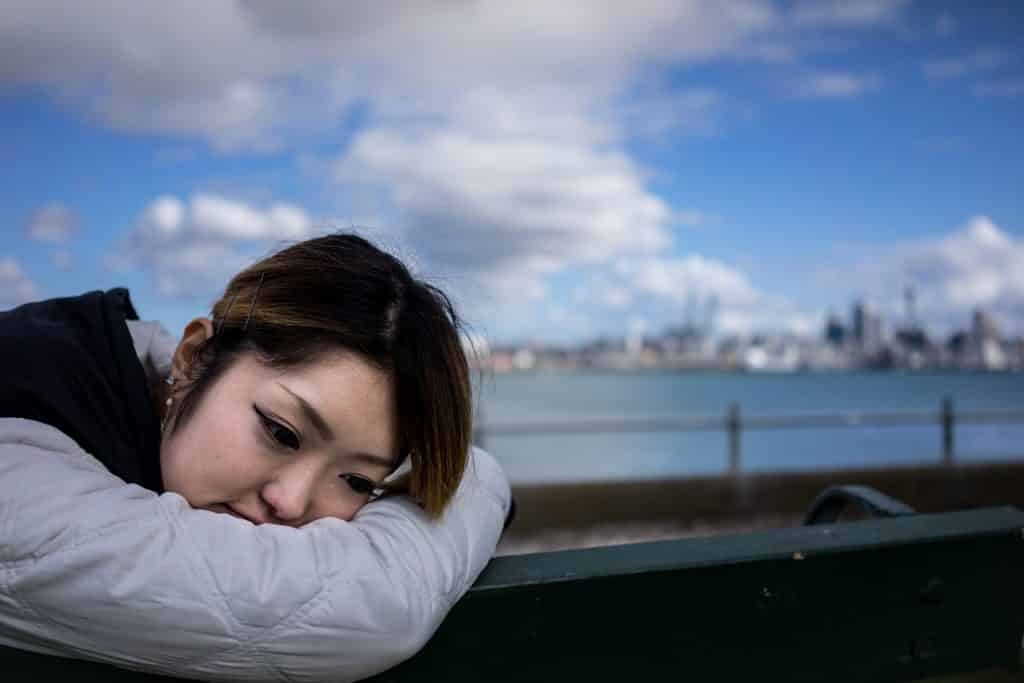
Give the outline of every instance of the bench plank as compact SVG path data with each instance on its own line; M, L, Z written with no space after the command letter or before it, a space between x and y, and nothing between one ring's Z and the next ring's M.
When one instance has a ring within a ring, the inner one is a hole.
M770 680L872 683L928 679L926 683L1001 683L1016 679L1024 624L1024 511L1008 507L559 552L495 558L417 657L372 679L378 683L416 681L622 681L638 674L668 675L693 680ZM150 681L174 680L77 660L48 657L0 647L0 664L5 680Z
M691 680L764 680L856 682L908 681L947 674L1018 666L1024 623L1024 512L1010 507L581 550L496 558L416 658L372 680L378 681L473 680L502 681L620 681L641 672L685 677Z

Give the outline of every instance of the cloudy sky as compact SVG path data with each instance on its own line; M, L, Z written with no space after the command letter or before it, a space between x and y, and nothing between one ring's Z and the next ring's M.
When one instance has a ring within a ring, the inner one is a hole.
M353 228L408 260L416 272L451 292L476 332L499 341L571 341L641 329L652 333L713 309L718 332L789 331L816 335L828 311L846 315L853 298L862 297L900 324L904 288L916 287L919 316L939 332L963 325L976 306L993 311L1005 331L1024 334L1024 53L1019 46L1024 10L1019 2L660 0L605 1L282 3L269 0L69 3L5 0L0 17L0 306L126 285L143 318L161 320L178 335L190 318L207 313L233 272L282 245L329 231Z

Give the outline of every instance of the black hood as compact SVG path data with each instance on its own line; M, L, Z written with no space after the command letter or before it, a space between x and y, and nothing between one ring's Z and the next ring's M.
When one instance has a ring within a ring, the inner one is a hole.
M98 290L75 296L28 303L0 313L0 417L20 417L55 426L122 479L160 493L164 491L159 463L160 428L147 380L125 320L139 320L127 289L118 287L105 292Z

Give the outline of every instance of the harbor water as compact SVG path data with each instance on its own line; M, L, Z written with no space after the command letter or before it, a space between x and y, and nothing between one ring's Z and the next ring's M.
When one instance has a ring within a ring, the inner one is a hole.
M564 372L485 375L477 379L476 402L483 424L614 418L650 418L692 416L724 416L731 402L738 404L742 417L856 413L934 412L937 416L943 397L951 397L955 411L1024 411L1024 375L997 373L829 373L783 374L637 372L633 373ZM501 461L514 484L617 480L645 480L724 472L728 463L728 436L724 431L600 434L484 435L485 447ZM940 429L937 423L925 426L814 428L741 431L741 468L755 472L939 463L942 450ZM955 458L959 462L1024 460L1024 424L957 425L954 431Z

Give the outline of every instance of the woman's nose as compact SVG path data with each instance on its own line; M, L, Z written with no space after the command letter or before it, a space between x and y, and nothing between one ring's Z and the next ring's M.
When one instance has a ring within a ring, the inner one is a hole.
M262 494L263 499L270 507L275 517L283 522L298 523L308 516L315 492L316 483L321 477L320 468L313 462L294 462L278 470L272 479L264 487Z

